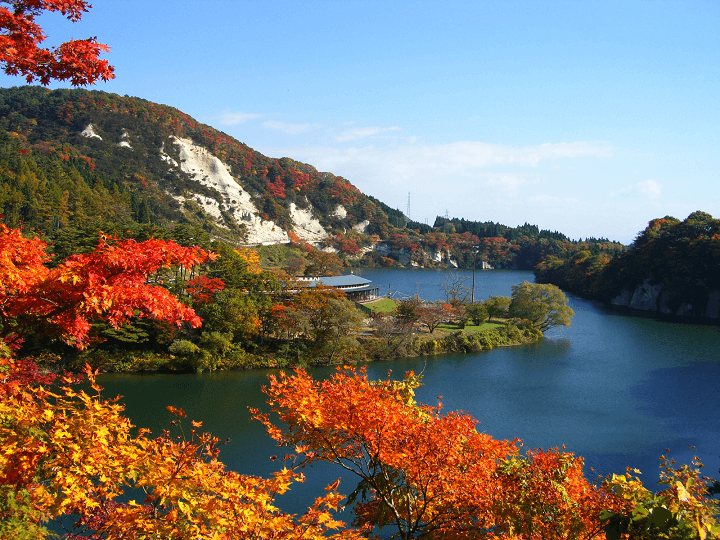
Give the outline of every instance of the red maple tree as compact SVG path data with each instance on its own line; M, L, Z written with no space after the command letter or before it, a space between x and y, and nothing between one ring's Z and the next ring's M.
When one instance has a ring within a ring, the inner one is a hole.
M210 256L198 247L185 248L171 242L155 239L139 242L103 237L95 250L89 254L71 256L54 269L46 266L49 259L44 241L24 238L19 230L0 225L0 341L12 346L31 330L42 328L48 333L57 333L67 342L80 347L85 347L91 320L103 319L116 328L135 316L177 322L187 322L196 328L202 322L195 312L162 287L147 282L147 277L163 267L174 265L193 266L205 261Z
M52 80L69 80L73 86L92 84L98 80L106 81L115 77L113 68L107 61L99 58L102 53L110 50L108 46L97 42L96 37L80 40L70 40L55 48L42 48L41 44L45 41L47 36L35 19L44 12L58 12L73 22L80 20L83 14L92 6L84 0L5 0L0 4L8 4L8 7L0 6L0 62L4 67L4 71L10 75L23 75L29 84L38 79L45 86Z

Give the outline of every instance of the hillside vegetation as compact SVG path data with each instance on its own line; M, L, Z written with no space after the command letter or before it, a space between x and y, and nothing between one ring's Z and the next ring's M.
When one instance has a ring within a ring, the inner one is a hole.
M0 88L0 209L5 224L11 227L23 225L28 234L36 233L62 244L67 236L91 236L100 230L117 234L151 236L181 225L233 244L271 244L308 243L335 251L345 265L386 266L402 265L467 267L484 262L493 267L532 269L544 256L572 253L585 249L613 254L622 251L622 245L599 238L575 243L562 234L527 224L515 228L495 223L438 218L432 227L409 220L399 211L364 193L345 179L288 158L269 158L227 135L197 121L177 109L140 99L97 91L75 90L50 90L37 87Z
M568 257L550 256L535 268L537 282L552 283L583 297L665 313L717 318L713 304L720 299L720 221L706 213L697 210L682 221L669 216L652 220L644 231L639 233L629 250L611 259L605 253L593 253L587 250L577 252Z

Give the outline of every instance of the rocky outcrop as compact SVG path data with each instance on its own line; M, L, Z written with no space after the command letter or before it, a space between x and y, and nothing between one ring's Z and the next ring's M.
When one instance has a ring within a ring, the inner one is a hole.
M624 290L610 301L612 305L661 314L682 317L708 319L720 319L720 290L712 290L708 296L700 301L695 299L694 303L665 288L662 284L652 284L648 279L633 290Z
M720 290L715 290L710 293L707 304L705 312L705 318L716 319L720 318Z
M261 244L288 243L290 239L286 231L272 221L263 218L252 200L250 195L240 184L225 164L205 148L194 144L191 140L175 137L174 142L180 158L180 165L161 150L161 159L177 167L203 185L214 190L220 195L219 200L198 194L188 194L173 197L182 205L190 199L199 204L206 214L214 218L219 226L223 226L223 212L229 215L246 228L247 234L247 242L254 245ZM289 209L293 224L293 231L300 239L310 242L318 242L327 238L328 234L315 216L311 204L306 208L301 208L291 202Z

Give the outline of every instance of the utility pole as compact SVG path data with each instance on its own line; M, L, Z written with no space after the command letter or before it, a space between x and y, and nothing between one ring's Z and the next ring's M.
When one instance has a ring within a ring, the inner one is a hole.
M475 303L474 302L475 277L476 263L477 255L479 250L479 246L474 246L473 249L473 268L472 281L471 300L471 304Z
M405 227L407 227L407 224L411 221L410 216L410 204L411 194L412 193L408 192L408 196L406 212L405 217Z

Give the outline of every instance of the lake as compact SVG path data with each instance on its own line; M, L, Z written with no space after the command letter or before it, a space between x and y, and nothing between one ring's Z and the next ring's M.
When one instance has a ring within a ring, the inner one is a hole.
M369 376L382 379L390 369L398 379L407 369L423 373L424 384L417 392L418 401L434 404L441 395L445 410L465 409L481 422L478 429L500 439L522 438L525 448L562 446L585 458L588 478L595 478L589 467L604 475L631 467L640 469L647 485L657 481L659 457L667 447L679 463L688 463L697 454L706 464L706 475L717 477L720 464L720 327L657 321L651 318L629 316L571 296L570 304L576 313L571 327L552 331L539 343L465 355L442 355L369 364ZM246 407L264 404L261 388L271 370L220 372L195 375L141 374L106 374L99 377L107 396L123 395L127 413L134 423L157 431L168 427L172 418L165 405L179 406L220 439L231 438L219 455L228 467L241 473L267 475L281 466L268 460L271 455L283 455L257 422L251 421ZM444 272L424 269L366 269L355 272L379 285L382 293L397 292L432 300L443 298ZM318 465L307 473L308 481L283 498L281 506L297 512L340 474L338 470ZM482 299L492 295L511 295L511 286L525 280L534 281L531 271L477 271L475 299ZM349 478L341 484L341 492L349 494L356 484ZM319 378L332 373L332 367L311 370ZM473 271L456 270L469 281Z

